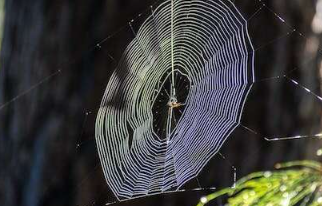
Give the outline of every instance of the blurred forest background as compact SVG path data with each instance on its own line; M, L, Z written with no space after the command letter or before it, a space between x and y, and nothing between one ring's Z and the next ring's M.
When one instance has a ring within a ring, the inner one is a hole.
M127 23L134 18L138 25L150 13L150 5L156 4L156 0L57 0L7 1L1 0L4 5L0 14L3 19L0 67L0 206L100 206L115 200L105 182L96 149L94 134L95 118L107 83L125 46L134 38ZM242 124L256 131L259 136L240 127L230 137L220 152L226 157L216 155L209 163L197 179L187 184L187 188L214 186L220 188L232 185L234 180L232 165L237 169L237 178L258 170L270 170L278 162L308 159L321 161L315 152L322 147L322 140L309 138L298 140L275 142L266 142L262 137L280 135L316 134L321 132L321 124L322 102L285 79L269 79L255 84L248 98L242 120ZM258 80L286 74L317 94L321 94L322 61L322 0L271 0L264 2L272 11L264 7L258 0L235 0L236 5L249 22L250 35L256 49L256 76ZM188 192L177 194L155 196L123 203L118 205L152 205L156 206L195 205L206 192ZM96 45L111 34L115 34L99 45ZM277 12L283 20L279 18L271 11Z

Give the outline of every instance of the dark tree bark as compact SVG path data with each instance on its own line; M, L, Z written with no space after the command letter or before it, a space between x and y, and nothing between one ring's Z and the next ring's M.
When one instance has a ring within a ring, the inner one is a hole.
M129 29L124 36L97 46L99 42L122 26L150 5L154 1L124 0L116 0L52 1L40 0L26 1L6 1L5 8L6 12L4 34L1 52L0 85L0 205L8 206L67 205L102 205L113 200L104 180L95 146L94 135L95 117L107 82L125 45L134 37ZM245 110L244 124L265 135L272 135L281 132L292 134L312 132L319 130L321 109L315 99L286 82L271 81L254 86ZM198 178L199 183L194 179L187 186L227 186L232 183L231 163L238 168L238 177L259 169L271 169L275 162L312 157L312 153L321 143L306 140L269 144L258 136L239 128L226 143L222 151L227 160L217 155ZM267 46L256 53L256 70L261 78L279 75L298 67L292 76L302 83L318 92L320 84L316 79L320 62L319 52L306 49L309 39L304 39L295 34ZM314 13L314 3L307 1L302 2L291 0L284 1L274 0L267 4L275 11L281 13L290 25L294 25L308 38L315 38L320 46L320 37L312 33L310 26ZM259 47L267 43L270 37L276 38L289 29L271 13L263 9L249 21L251 33L255 46ZM187 193L170 196L160 196L123 204L125 205L193 205L202 193ZM251 0L236 2L248 18L261 6Z
M130 5L124 1L54 1L36 0L34 1L7 1L5 7L6 13L4 35L1 57L1 94L0 101L2 106L0 112L0 138L1 205L24 205L28 206L43 205L65 205L88 204L98 200L97 194L101 194L106 184L98 167L98 163L93 136L95 114L109 76L113 70L112 63L105 53L98 52L99 48L94 45L122 25L132 16L131 12L138 12L142 7L133 1ZM90 173L90 181L83 182L86 177ZM91 142L83 146L79 145L87 141Z

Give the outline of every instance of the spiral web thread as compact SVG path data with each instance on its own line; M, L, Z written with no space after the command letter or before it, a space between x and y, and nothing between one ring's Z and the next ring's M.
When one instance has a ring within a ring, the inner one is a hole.
M198 175L202 168L218 151L229 135L240 123L241 112L247 95L254 80L254 50L247 31L247 22L230 1L212 0L167 0L157 7L141 26L134 39L127 47L118 65L107 86L96 120L96 142L104 174L108 184L118 200L129 199L142 196L180 190L185 183Z

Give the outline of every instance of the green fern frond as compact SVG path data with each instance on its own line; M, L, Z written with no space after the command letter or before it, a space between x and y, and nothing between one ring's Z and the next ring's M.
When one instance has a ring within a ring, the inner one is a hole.
M228 196L227 201L227 206L296 206L322 206L322 166L320 163L312 161L296 161L276 165L277 170L270 172L259 172L253 173L239 180L236 184L235 188L227 188L216 192L201 198L201 199L197 206L202 206L206 205L215 199L221 196Z

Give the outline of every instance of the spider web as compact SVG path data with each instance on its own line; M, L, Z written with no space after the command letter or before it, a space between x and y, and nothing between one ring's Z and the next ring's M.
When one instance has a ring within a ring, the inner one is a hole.
M252 15L246 20L249 21L254 18L258 18L256 17L265 10L270 12L272 16L273 16L285 26L290 30L283 35L255 48L256 52L267 46L267 45L274 44L292 35L297 35L305 40L307 40L306 36L296 29L289 24L288 21L283 19L283 17L274 11L263 2L259 0L254 1L260 4L260 8ZM318 101L321 101L321 97L316 93L305 86L298 81L292 78L289 74L285 72L275 76L262 79L258 79L255 83L263 83L267 81L271 82L272 81L281 80L285 81L289 84L296 86L294 89L300 89L311 96L316 97ZM257 135L262 138L264 138L268 141L272 141L289 140L305 138L320 138L321 134L319 133L311 135L298 135L287 137L283 135L275 135L271 136L263 135L258 132L254 129L247 126L243 124L238 124L243 128L253 134ZM63 75L62 71L59 67L59 69L53 73L36 84L27 89L8 102L0 106L0 111L13 102L19 100L19 98L27 94L34 89L38 88L50 79ZM98 49L102 48L103 44L107 41L113 36L117 34L118 32L114 34L109 36L105 39L97 44L94 49ZM189 81L188 76L183 73L177 72L179 76L183 78L187 77L185 81ZM162 77L160 78L166 82L169 82L169 78ZM86 118L91 112L86 113L85 120ZM183 84L187 86L191 84ZM133 21L129 22L133 24ZM296 71L299 68L295 68ZM76 147L79 147L82 143L81 144Z
M118 199L125 199L168 191L177 190L192 178L196 177L203 167L219 149L231 132L238 126L242 109L251 85L254 80L253 63L254 52L247 31L247 22L230 1L206 1L194 0L190 1L174 0L164 2L154 10L152 15L143 23L134 39L126 49L115 72L110 79L98 113L96 127L96 141L106 181ZM118 106L113 106L110 102L117 102ZM119 96L119 91L123 91L123 95ZM119 72L123 74L120 78Z

